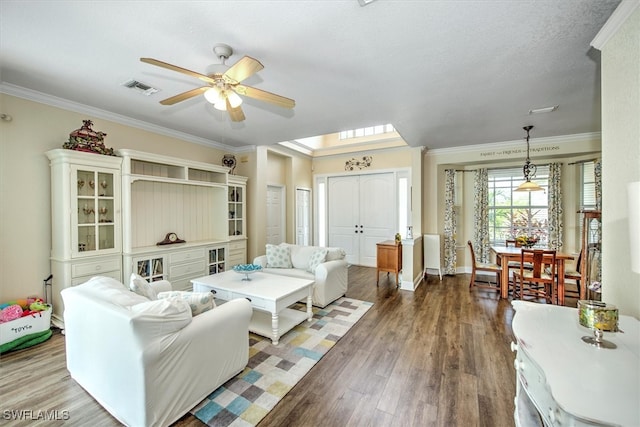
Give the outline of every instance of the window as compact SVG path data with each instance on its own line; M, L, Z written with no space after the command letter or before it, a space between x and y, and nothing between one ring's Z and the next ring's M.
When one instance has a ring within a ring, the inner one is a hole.
M403 237L407 237L408 227L410 224L411 214L410 186L409 181L408 172L399 172L397 178L398 204L398 230Z
M389 124L385 125L379 125L370 127L362 128L351 130L343 131L339 133L339 138L340 140L353 138L357 138L393 132L395 131L393 125Z
M580 166L580 175L579 173L580 181L579 185L580 191L580 207L577 218L578 232L576 235L576 247L581 248L582 244L581 238L583 231L583 215L580 211L585 210L596 210L595 172L595 166L594 161L582 163Z
M317 222L318 226L317 233L318 238L317 239L318 245L323 247L326 246L327 230L326 194L326 183L325 178L321 178L323 179L318 179L317 186L317 200L316 204L317 208Z
M596 208L595 174L595 167L594 162L587 162L581 164L581 195L580 208L584 210L595 210Z
M519 168L488 170L489 190L489 196L488 207L490 244L504 244L506 239L512 239L520 235L537 236L539 245L546 246L548 239L548 205L547 192L518 192L514 191L523 181L523 171ZM547 166L539 166L534 181L547 190L549 170Z

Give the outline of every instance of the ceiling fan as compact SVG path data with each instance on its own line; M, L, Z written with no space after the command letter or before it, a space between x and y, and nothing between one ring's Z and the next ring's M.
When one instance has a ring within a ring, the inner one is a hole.
M241 84L241 82L264 68L262 64L257 60L248 56L242 58L229 68L224 62L232 55L233 51L230 46L223 44L218 44L213 47L214 52L219 58L221 62L212 74L206 75L151 58L139 58L143 62L179 72L201 80L208 85L193 89L160 101L161 105L172 105L203 94L206 100L214 105L216 109L228 112L232 121L239 122L245 120L245 115L241 107L242 99L239 95L247 96L258 100L267 102L285 108L292 108L296 105L294 100L259 89Z

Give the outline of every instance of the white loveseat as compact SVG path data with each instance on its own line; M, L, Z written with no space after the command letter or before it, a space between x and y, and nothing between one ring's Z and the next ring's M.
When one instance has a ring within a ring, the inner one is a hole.
M250 302L244 299L237 299L197 315L192 316L192 308L185 300L175 297L151 300L131 291L116 279L95 276L86 283L63 290L67 368L72 376L97 402L122 423L128 426L166 426L173 423L226 381L244 369L248 361L248 327L252 312ZM155 285L155 291L167 291L167 281Z
M315 280L313 291L313 305L323 307L346 294L348 283L348 265L345 259L346 254L343 249L332 247L304 246L282 243L278 245L266 244L266 254L256 257L252 263L263 266L263 271L269 273Z

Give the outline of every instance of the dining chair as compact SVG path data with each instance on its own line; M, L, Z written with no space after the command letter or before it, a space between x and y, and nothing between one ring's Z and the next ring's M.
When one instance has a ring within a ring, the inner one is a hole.
M556 250L528 249L521 248L520 269L514 273L514 298L524 299L525 296L536 298L534 299L544 298L547 303L556 304L557 300L556 292L557 288L556 267ZM524 268L524 263L531 263L532 269L528 270Z
M505 242L505 246L508 247L521 247L521 245L514 239L506 239Z
M575 265L575 269L565 269L564 280L565 278L564 297L568 296L576 298L580 298L581 285L583 281L582 270L582 263L583 251L581 250L578 255ZM575 284L576 288L575 290L567 288L567 284ZM551 274L549 266L546 269L547 274ZM569 283L566 281L569 280Z
M476 262L475 252L471 241L469 239L468 244L471 256L472 268L470 283L469 287L470 289L475 287L479 288L490 289L500 292L500 279L502 268L496 264L492 263L480 263ZM489 272L495 274L496 278L495 284L491 282L481 283L477 282L476 275L479 272Z
M521 266L521 261L508 261L507 267L511 273L511 270L519 270ZM522 245L515 239L505 239L505 247L522 247ZM511 274L508 275L510 281L509 284L509 291L511 294L514 283L511 279ZM533 269L531 263L525 263L523 267L527 270Z

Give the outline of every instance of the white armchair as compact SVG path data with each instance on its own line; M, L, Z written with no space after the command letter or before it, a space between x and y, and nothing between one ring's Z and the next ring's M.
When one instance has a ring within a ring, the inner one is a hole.
M122 423L129 426L166 426L176 421L218 387L244 369L248 360L248 327L252 312L250 302L244 299L234 300L193 317L189 303L179 298L169 298L152 301L131 291L120 282L106 277L94 277L84 284L64 289L62 293L65 309L64 314L67 367L72 377L109 412ZM155 291L167 291L167 284L155 284Z

